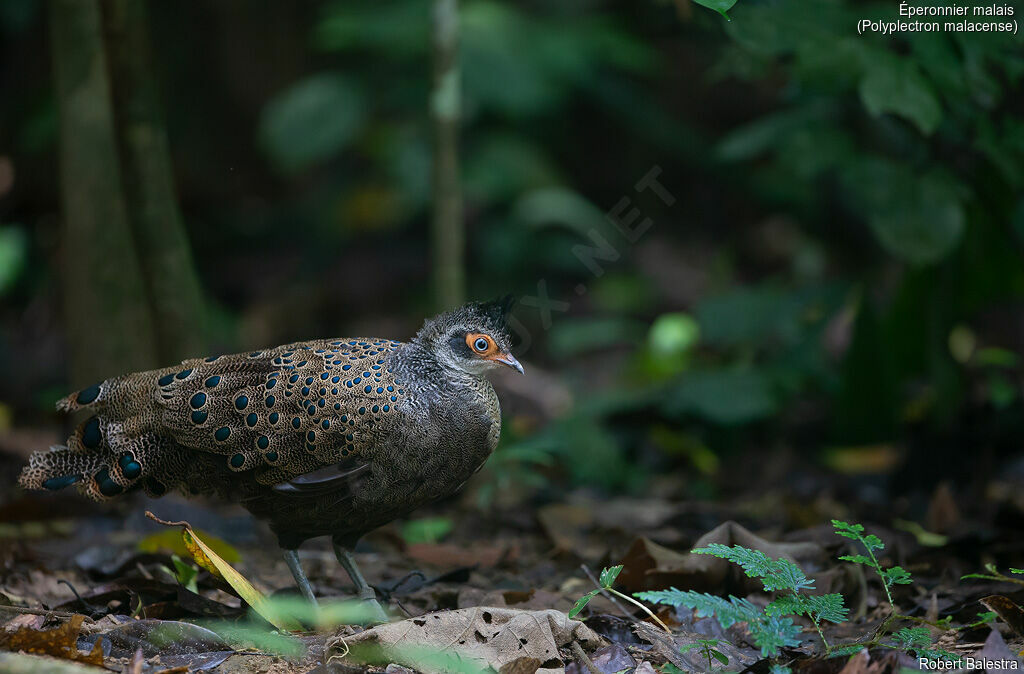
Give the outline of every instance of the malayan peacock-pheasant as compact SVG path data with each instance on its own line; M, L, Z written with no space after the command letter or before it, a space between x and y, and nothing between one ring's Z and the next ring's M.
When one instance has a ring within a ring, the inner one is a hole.
M510 352L510 336L506 321L510 300L471 304L429 319L409 343L373 338L313 340L248 353L187 360L179 366L111 378L60 400L58 410L92 412L62 447L34 453L19 480L24 488L58 490L76 483L85 495L101 502L137 488L156 498L175 488L186 495L206 494L239 502L254 515L270 523L301 592L315 602L295 550L306 539L330 534L337 556L365 601L376 600L349 552L362 535L427 503L454 493L480 468L498 443L501 424L498 398L483 374L500 364L524 372Z

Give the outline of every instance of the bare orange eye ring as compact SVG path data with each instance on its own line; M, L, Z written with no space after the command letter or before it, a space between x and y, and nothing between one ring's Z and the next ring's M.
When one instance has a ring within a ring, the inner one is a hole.
M497 355L498 351L497 346L492 338L488 335L481 333L469 333L466 337L466 343L473 352L485 358L489 358Z

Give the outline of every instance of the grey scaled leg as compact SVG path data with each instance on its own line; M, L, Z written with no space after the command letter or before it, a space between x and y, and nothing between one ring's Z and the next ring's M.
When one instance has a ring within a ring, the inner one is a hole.
M284 550L284 557L287 564L300 591L311 603L315 607L319 605L313 593L309 582L302 568L298 555L297 550Z
M349 576L356 588L359 598L364 601L373 613L374 622L386 623L389 619L376 598L375 591L369 585L363 576L349 550L336 542L333 542L333 549L338 560Z

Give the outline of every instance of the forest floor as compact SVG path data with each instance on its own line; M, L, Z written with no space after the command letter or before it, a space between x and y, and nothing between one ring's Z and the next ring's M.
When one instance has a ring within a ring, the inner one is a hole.
M257 589L274 598L295 596L290 574L268 531L236 506L168 497L155 501L133 496L113 505L93 505L74 493L31 494L5 489L0 506L0 652L0 671L97 672L95 664L116 672L402 672L418 663L423 671L479 671L481 662L501 672L567 671L573 673L768 671L777 664L803 673L883 674L921 668L918 656L934 651L989 660L989 672L1002 660L1007 671L1024 667L1024 576L1009 571L1024 559L1024 477L992 479L970 503L944 483L926 493L917 525L901 517L915 508L911 500L888 500L875 477L790 471L785 455L769 457L786 487L765 486L762 455L730 466L715 498L698 500L683 477L661 476L644 497L597 498L582 490L480 510L471 492L370 534L354 555L392 617L392 624L366 630L324 622L283 636L249 611L227 583L194 566L178 531L145 518L147 509L166 520L187 520L205 542L214 544ZM742 619L728 628L685 607L645 604L664 627L635 605L611 592L598 593L573 621L566 616L580 597L597 588L603 568L624 565L611 587L624 594L673 588L748 599L758 611L771 599L759 579L747 577L735 563L688 551L712 543L738 545L795 563L815 584L811 594L840 593L850 613L844 622L821 621L821 634L805 616L792 618L801 629L795 641L767 660ZM909 582L892 584L893 607L875 570L837 558L865 552L856 541L835 535L832 518L862 523L886 545L875 553L882 570L898 565L910 574ZM325 541L311 541L300 554L316 593L325 600L351 597L352 587ZM24 456L0 452L0 480L12 485ZM857 654L826 658L820 634L832 648L863 641L875 644ZM992 563L1008 580L960 577L985 570Z

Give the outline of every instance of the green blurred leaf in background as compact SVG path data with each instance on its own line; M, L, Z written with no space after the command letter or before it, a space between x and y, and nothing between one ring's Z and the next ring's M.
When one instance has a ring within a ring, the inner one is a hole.
M275 164L285 172L300 171L318 162L336 155L354 140L364 121L365 105L361 91L344 76L334 73L320 73L301 80L277 95L266 105L260 117L259 134L261 146Z

